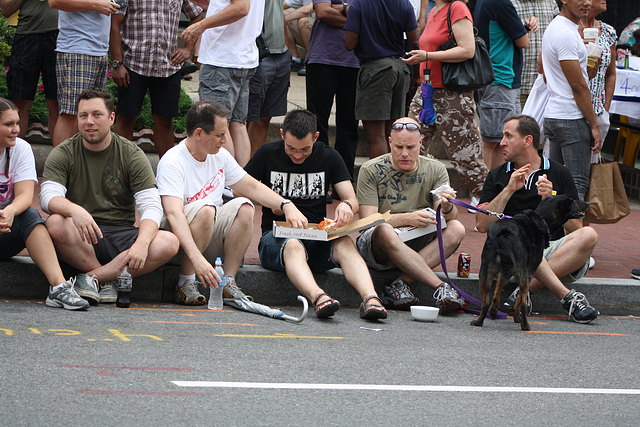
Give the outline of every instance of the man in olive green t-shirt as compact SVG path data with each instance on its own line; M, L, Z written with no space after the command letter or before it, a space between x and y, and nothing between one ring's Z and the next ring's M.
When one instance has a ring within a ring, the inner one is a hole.
M170 232L157 230L163 213L151 165L142 150L133 143L111 132L110 128L115 118L113 97L107 91L100 89L88 89L81 93L77 102L79 133L54 148L46 161L40 199L42 209L51 214L46 224L61 259L84 273L77 276L76 291L91 303L116 302L115 278L126 266L133 277L153 271L168 261L177 253L179 246L177 238ZM140 228L134 227L136 205L140 213Z
M397 227L409 227L424 228L437 223L433 212L428 212L425 208L436 209L439 204L443 207L441 213L448 223L443 232L445 257L449 256L457 249L465 234L464 226L457 220L457 207L449 201L455 198L455 192L448 186L449 180L445 166L439 161L419 155L422 142L419 124L414 120L407 117L396 120L392 125L389 139L390 153L370 160L361 167L358 178L357 190L361 219L376 213L390 211L392 216L387 222L365 231L358 236L356 244L360 253L370 267L379 270L398 269L402 272L393 282L383 288L382 301L387 308L405 309L419 302L407 285L416 280L435 290L434 297L442 313L455 312L466 303L452 286L443 281L431 270L440 264L439 249L435 231L404 242L398 237ZM430 193L444 185L441 197Z

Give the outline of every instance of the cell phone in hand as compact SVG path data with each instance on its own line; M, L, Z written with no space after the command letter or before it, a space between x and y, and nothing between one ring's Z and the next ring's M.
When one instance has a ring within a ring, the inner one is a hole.
M110 0L114 3L118 4L121 11L122 10L126 8L127 8L128 4L128 0Z
M403 53L405 54L400 55L400 58L404 59L408 59L412 57L413 55L407 52Z

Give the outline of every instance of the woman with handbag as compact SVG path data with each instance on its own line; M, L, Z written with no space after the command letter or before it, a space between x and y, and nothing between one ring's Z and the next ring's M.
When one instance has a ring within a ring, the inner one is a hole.
M421 131L424 136L423 144L426 152L436 132L439 132L448 156L458 173L464 181L472 196L472 204L477 205L488 170L482 159L482 142L473 94L473 90L460 91L444 88L441 63L460 63L475 57L476 50L472 17L466 5L461 1L435 0L435 4L428 16L426 28L419 40L420 50L410 50L411 57L404 61L411 65L421 63L421 74L424 79L428 76L434 89L433 106L436 112L436 123L428 127L423 125ZM418 90L411 103L409 116L417 120L422 106L421 90ZM449 33L448 16L450 16L451 27L456 46L447 50L437 50L440 46L450 40Z

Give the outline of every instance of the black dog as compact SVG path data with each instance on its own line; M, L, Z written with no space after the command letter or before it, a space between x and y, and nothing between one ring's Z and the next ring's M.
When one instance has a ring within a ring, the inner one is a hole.
M521 323L521 329L529 332L530 328L527 318L526 300L530 282L542 260L543 251L549 244L550 236L561 228L567 220L583 217L588 206L586 202L564 195L549 197L541 201L536 210L526 210L510 219L506 218L493 223L489 229L482 254L479 276L479 286L482 302L481 314L470 325L482 326L488 311L495 320L504 282L513 276L519 287L519 293L515 304L514 321ZM490 290L495 280L496 286L490 309Z

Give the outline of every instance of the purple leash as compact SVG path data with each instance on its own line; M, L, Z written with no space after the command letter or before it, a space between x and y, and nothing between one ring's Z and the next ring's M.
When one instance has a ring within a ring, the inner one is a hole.
M439 246L440 257L442 269L449 283L465 300L479 307L482 307L482 303L477 299L469 295L460 289L453 283L449 277L446 265L442 233L441 214L441 204L439 204L436 211L436 220L437 234ZM499 213L491 212L483 209L455 199L449 201L452 203L465 208L474 210L489 215L496 215L499 219L506 218L512 218L512 217ZM475 309L465 308L462 310L468 313L479 315L480 311ZM506 313L498 311L497 316L498 319L506 319L507 317Z

